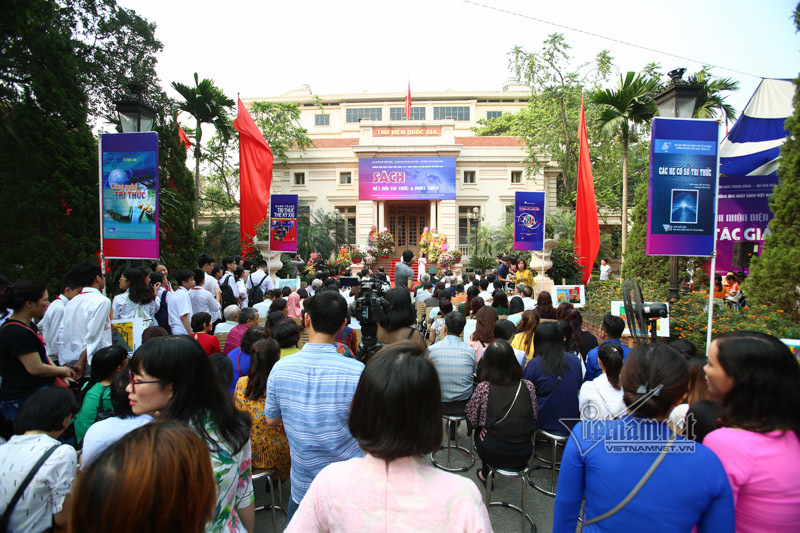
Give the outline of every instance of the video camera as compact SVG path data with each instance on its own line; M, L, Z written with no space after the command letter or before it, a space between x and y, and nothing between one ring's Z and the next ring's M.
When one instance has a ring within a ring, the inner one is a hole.
M383 285L380 280L362 280L357 299L352 303L351 315L357 319L361 326L362 338L358 348L357 359L365 363L382 347L377 338L377 330L378 322L389 308L389 304L383 297Z

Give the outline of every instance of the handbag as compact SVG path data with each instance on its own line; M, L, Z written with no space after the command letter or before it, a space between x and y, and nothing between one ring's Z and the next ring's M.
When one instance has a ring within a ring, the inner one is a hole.
M674 432L671 437L658 456L635 486L623 500L613 508L605 513L584 522L580 524L579 533L585 526L599 522L615 514L627 505L641 489L663 460L670 449L677 436Z
M16 505L35 475L40 469L44 463L62 444L58 443L49 448L39 459L21 483L11 499L0 520L0 531L5 532L7 530L11 515Z

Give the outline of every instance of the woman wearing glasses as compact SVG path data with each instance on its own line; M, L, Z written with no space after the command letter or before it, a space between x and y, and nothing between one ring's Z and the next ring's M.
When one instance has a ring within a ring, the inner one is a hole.
M218 381L207 356L197 341L187 336L156 337L141 346L130 360L131 382L127 389L132 412L137 415L150 414L160 419L177 420L187 423L204 441L208 447L218 489L217 503L213 519L207 526L208 531L253 531L255 518L251 470L250 416L235 409L232 397Z

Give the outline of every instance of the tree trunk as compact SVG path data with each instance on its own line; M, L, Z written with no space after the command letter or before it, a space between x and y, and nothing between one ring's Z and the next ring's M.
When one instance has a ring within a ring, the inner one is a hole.
M199 227L199 207L200 185L200 179L199 175L200 169L200 158L201 154L199 142L196 140L195 158L196 160L195 183L195 205L194 228L196 231Z
M627 221L628 205L628 137L623 133L622 142L623 154L622 177L622 211L621 215L622 229L621 238L622 254L621 263L624 263L627 241L628 219Z

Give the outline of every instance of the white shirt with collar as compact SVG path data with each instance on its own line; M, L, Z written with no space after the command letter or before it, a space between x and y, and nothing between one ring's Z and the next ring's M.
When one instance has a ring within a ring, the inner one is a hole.
M261 302L252 306L252 307L258 311L260 317L265 317L269 314L269 309L272 303L272 299L265 299Z
M247 280L246 287L248 291L254 287L259 286L264 293L268 290L274 290L274 285L272 280L265 270L258 269L250 275Z
M223 274L219 281L219 286L221 287L223 283L227 283L230 287L234 296L238 296L239 292L236 281L235 276L233 272L228 271Z
M95 352L112 344L111 323L110 319L112 302L97 289L92 287L85 287L82 292L70 300L65 307L61 350L58 361L62 364L75 364L85 349L87 353L87 361L90 365Z
M42 319L38 324L38 328L45 340L47 353L52 359L56 359L61 347L63 331L63 327L64 311L69 300L65 295L61 294L51 303Z
M181 317L187 314L190 321L191 320L192 308L188 290L182 286L173 292L171 300L168 307L169 324L173 335L189 335L181 321Z
M190 302L193 314L201 312L207 312L211 315L212 323L221 318L221 306L211 294L202 287L193 287L189 292Z
M522 299L524 306L524 311L533 310L537 307L537 301L530 297L523 297Z
M217 291L219 290L219 284L217 280L212 276L205 272L204 281L202 288L209 292L210 294L216 298Z

